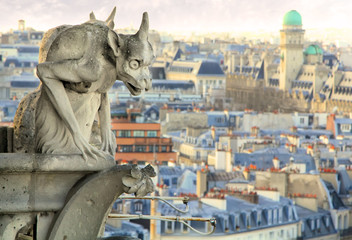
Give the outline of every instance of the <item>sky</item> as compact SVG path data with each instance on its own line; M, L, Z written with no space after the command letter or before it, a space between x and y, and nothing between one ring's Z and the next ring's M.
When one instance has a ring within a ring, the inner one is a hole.
M0 0L1 11L0 18L0 31L5 32L11 29L17 29L19 19L25 19L27 27L31 27L35 29L44 31L62 24L79 24L88 20L89 13L93 10L97 19L105 20L115 5L117 9L115 20L115 28L139 27L143 11L149 12L150 28L160 31L175 32L253 32L257 31L276 32L281 29L284 14L290 10L295 9L302 15L304 29L351 28L352 16L351 12L352 6L352 1L348 0L264 0L117 0L10 0Z

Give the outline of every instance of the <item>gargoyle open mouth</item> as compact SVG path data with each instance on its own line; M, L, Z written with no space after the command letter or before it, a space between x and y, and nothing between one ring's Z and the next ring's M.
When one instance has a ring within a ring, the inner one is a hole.
M136 87L130 83L128 81L126 84L127 87L130 91L132 95L139 95L141 93L141 89L137 87Z

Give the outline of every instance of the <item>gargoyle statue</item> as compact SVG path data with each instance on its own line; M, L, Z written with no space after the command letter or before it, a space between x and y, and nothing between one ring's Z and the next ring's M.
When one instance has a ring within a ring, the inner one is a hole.
M114 154L116 147L116 141L111 131L110 108L107 92L112 86L116 80L122 80L132 95L139 95L142 90L147 90L151 88L151 79L148 67L154 58L152 47L148 40L148 33L149 25L148 14L144 13L140 28L135 35L119 35L113 30L116 7L106 21L96 20L93 11L90 15L90 20L80 25L69 26L65 25L54 28L46 32L42 41L39 54L39 63L37 67L37 74L42 83L36 91L26 96L21 102L15 117L15 141L20 142L23 146L14 145L16 152L31 152L67 154L82 154L84 159L104 157L105 153ZM89 143L92 131L92 126L98 114L101 139L101 145L100 150Z
M142 169L141 169L136 165L132 165L131 170L131 174L127 175L122 178L123 188L124 192L130 194L134 193L136 197L141 197L153 192L154 190L154 184L151 179L151 177L155 177L156 175L154 168L150 165L148 165Z

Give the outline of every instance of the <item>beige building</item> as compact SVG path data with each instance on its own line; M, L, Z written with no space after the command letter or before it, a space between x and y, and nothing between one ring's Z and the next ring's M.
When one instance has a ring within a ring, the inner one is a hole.
M303 55L304 31L302 28L302 22L301 15L297 11L293 10L285 14L283 22L283 28L280 32L280 45L281 51L280 70L279 68L280 73L279 86L280 90L290 90L293 80L295 80L303 63Z
M208 89L213 88L225 88L226 84L226 77L220 66L217 62L213 61L204 60L200 61L188 61L176 60L178 61L173 61L167 70L166 78L170 80L190 80L194 82L196 87L196 91L199 93L207 93Z
M260 111L271 111L290 112L294 111L303 112L352 112L352 79L350 72L344 71L339 64L335 64L332 60L323 60L323 51L320 46L313 44L309 45L304 51L304 35L305 31L302 28L302 17L297 11L293 10L285 14L283 21L283 27L280 31L280 54L273 52L264 52L261 56L261 60L254 65L249 65L248 57L243 56L237 57L225 55L227 64L239 64L237 65L228 65L228 71L226 83L226 96L233 99L235 110L242 110L248 108Z
M351 226L350 219L350 212L348 207L340 206L334 197L334 194L330 194L326 182L337 188L337 173L329 172L330 173L312 174L305 174L281 172L264 172L256 171L256 181L255 188L263 188L268 187L277 189L281 196L291 197L298 205L314 212L318 212L320 208L330 211L333 223L335 227L339 232L347 229Z

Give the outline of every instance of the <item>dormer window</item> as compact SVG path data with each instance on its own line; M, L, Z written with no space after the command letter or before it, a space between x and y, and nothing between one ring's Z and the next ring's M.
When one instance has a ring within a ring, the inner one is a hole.
M117 204L116 209L118 213L122 213L123 211L123 203L122 202Z
M184 224L182 224L181 229L182 233L189 233L190 229ZM188 224L189 224L189 221L184 221Z
M351 132L351 124L341 124L341 128L340 126L342 132Z
M229 231L229 222L227 218L225 216L224 221L224 231L227 232Z
M326 216L325 219L325 223L326 227L329 227L330 225L330 220L328 216Z
M167 221L165 224L165 233L173 233L174 231L174 222L170 221Z
M310 221L310 226L311 230L315 230L315 221L316 220L312 219Z
M139 214L142 213L143 207L143 206L142 202L136 202L134 206L135 208L135 213Z

